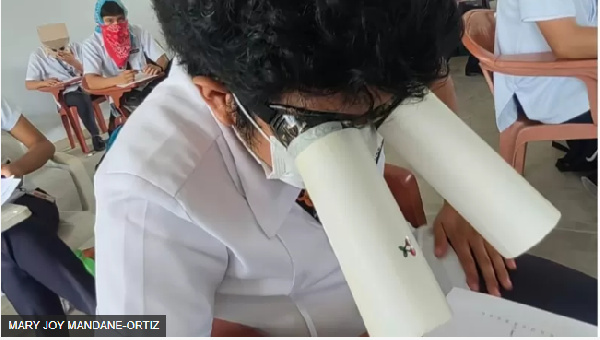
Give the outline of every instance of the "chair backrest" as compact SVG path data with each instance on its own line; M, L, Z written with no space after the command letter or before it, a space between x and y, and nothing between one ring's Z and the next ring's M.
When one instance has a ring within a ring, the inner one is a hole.
M465 30L462 40L464 45L474 57L478 58L485 79L491 92L493 93L493 72L485 65L493 62L494 58L495 34L495 28L496 24L495 13L493 10L473 10L468 12L463 15Z

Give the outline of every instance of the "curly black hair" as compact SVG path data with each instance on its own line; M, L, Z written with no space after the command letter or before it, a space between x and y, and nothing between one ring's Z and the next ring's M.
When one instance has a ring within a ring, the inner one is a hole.
M277 101L283 93L296 92L320 95L340 94L348 98L369 98L374 90L392 94L397 98L422 97L427 87L447 75L447 63L444 57L459 44L463 28L456 0L153 0L153 5L167 42L191 76L207 76L220 82L239 97L262 103Z

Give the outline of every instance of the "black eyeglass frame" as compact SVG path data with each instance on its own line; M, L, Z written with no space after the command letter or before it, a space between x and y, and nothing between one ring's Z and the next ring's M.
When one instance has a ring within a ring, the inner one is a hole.
M249 113L253 113L260 118L270 126L276 138L287 148L295 138L304 132L323 123L334 122L340 122L343 128L362 128L371 124L376 130L403 101L395 97L386 103L374 107L361 115L354 115L338 113L317 111L285 105L277 104L258 104L247 106Z

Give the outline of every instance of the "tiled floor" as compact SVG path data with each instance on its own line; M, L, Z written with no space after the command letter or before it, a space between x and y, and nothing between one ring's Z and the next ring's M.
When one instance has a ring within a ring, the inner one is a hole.
M597 278L597 200L583 188L579 178L572 174L562 174L555 169L554 162L561 154L552 148L549 142L532 143L528 150L526 169L526 178L562 212L562 219L558 227L539 245L532 250L533 254L548 258L591 275ZM464 77L465 58L456 58L451 60L453 77L456 87L460 109L459 115L487 142L496 149L498 145L498 132L495 124L492 97L482 77ZM419 180L427 214L435 213L441 206L442 199L426 182ZM90 175L102 154L87 156L77 149L70 152L82 156ZM399 157L388 150L388 162L400 164ZM57 144L59 149L65 150L67 145L63 140Z

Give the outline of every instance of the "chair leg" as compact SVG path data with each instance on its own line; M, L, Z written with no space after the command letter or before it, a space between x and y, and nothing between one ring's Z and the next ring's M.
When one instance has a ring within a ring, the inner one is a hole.
M62 123L68 138L70 145L71 149L74 149L76 145L75 146L75 142L71 128L68 115L67 114L64 110L64 109L59 112Z
M516 148L514 156L514 165L513 165L515 169L520 175L524 176L524 170L526 158L527 148L528 144L524 143Z
M71 107L69 111L70 115L70 121L76 136L81 146L83 153L89 153L90 151L89 147L88 147L84 137L83 132L80 125L78 112L76 107Z
M502 157L509 165L514 166L514 159L516 144L516 138L519 130L513 128L513 125L500 133L499 149L499 153Z
M130 111L126 108L122 106L118 106L116 107L121 116L126 119L130 116Z
M118 116L120 117L116 117L115 122L115 128L120 126L124 124L126 121L128 119L122 116Z
M107 125L106 127L106 122L99 104L97 103L93 103L94 114L99 127L102 133L106 133L108 130Z

